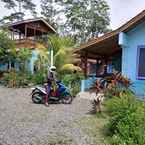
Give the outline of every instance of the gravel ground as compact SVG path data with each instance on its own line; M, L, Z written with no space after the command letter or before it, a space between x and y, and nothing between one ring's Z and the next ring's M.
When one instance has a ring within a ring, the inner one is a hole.
M85 94L81 94L75 99L71 105L55 104L51 104L48 108L41 104L42 105L33 104L31 101L31 95L30 97L31 89L16 89L4 88L0 87L0 145L93 145L93 138L84 133L81 128L77 125L82 118L89 116L89 111L91 106L90 101L84 98Z

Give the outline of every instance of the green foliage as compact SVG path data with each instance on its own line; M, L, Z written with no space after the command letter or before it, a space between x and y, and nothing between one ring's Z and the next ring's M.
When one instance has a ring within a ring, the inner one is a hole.
M109 7L106 1L102 0L95 0L81 1L83 0L74 1L66 0L64 3L66 9L65 11L67 19L66 24L70 30L68 31L75 33L75 39L79 41L80 42L85 41L89 38L95 37L99 35L97 34L101 34L107 31L107 27L109 24L109 18L108 13Z
M11 69L8 73L4 73L4 75L1 81L5 86L13 88L14 87L24 87L28 86L31 82L32 78L32 75L28 72L23 73L25 72L17 72L13 69Z
M27 63L30 58L32 55L32 53L30 49L28 48L21 48L18 52L16 62L17 60L20 65L20 71L24 72L28 70L26 70L27 68Z
M116 86L112 87L108 89L107 89L104 91L106 99L107 98L111 98L115 96L119 97L123 95L122 94L130 93L134 94L133 93L129 88L126 88L122 86Z
M43 85L44 83L45 81L46 83L46 74L48 74L41 71L38 71L38 72L32 75L31 73L25 71L25 72L20 71L16 72L14 69L9 72L7 73L4 73L4 75L2 79L1 78L1 83L6 86L9 87L13 88L14 87L18 87L16 88L23 87L28 87L30 85L36 85L40 84Z
M55 35L51 35L51 37L50 35L48 40L49 44L51 50L52 48L54 52L54 65L56 66L57 70L58 77L61 78L62 70L62 68L64 65L72 63L73 59L73 51L72 51L74 44L73 39L69 37L60 37Z
M29 83L38 84L43 84L46 78L47 73L48 69L48 65L50 62L50 57L48 57L48 50L45 49L41 50L38 49L38 58L35 63L36 69L37 71L35 72L33 76L32 76L27 72L29 59L31 58L32 54L31 50L28 48L21 48L16 54L18 55L12 60L20 65L19 71L14 73L15 74L15 78L13 75L10 70L10 72L5 74L3 79L3 83L8 84L12 81L13 83L14 81L13 85L8 85L14 87L18 87L22 86L29 85ZM56 66L58 75L58 78L63 78L64 74L64 71L62 71L62 67L68 63L71 63L73 59L72 56L72 48L74 44L72 39L68 37L49 36L49 43L50 49L53 49L54 53L54 65ZM2 51L1 53L4 55ZM8 46L11 47L11 46L12 45Z
M35 60L35 65L36 65L38 70L40 71L40 70L44 72L44 70L45 72L48 67L49 62L50 64L50 59L48 55L48 50L46 49L39 49L37 50L38 52L38 57L36 61Z
M2 23L9 21L7 22L11 21L10 22L17 20L22 20L24 17L26 13L26 11L28 11L35 16L36 14L35 7L37 6L31 1L33 0L0 0L4 3L4 7L11 11L10 15L3 17L2 21L1 19L0 22L4 22Z
M39 71L33 75L32 79L32 83L36 85L40 84L43 85L44 83L45 82L46 82L47 75L46 77L47 71L45 74L43 71Z
M32 54L30 49L28 48L21 48L18 52L17 56L17 60L20 62L24 62L23 63L28 60L31 56Z
M109 23L109 15L108 10L109 12L109 7L106 1L104 0L88 0L84 1L80 0L61 0L57 1L47 0L41 0L41 5L42 11L41 13L48 21L56 24L59 32L64 35L69 35L73 36L75 41L78 42L83 42L90 38L98 36L98 35L108 31L107 25L108 27Z
M56 26L58 22L56 22L57 20L56 19L56 15L60 14L60 10L58 9L56 5L57 5L57 4L56 0L55 2L52 0L41 0L41 9L42 9L41 13L46 19L49 23L50 24L54 26ZM54 5L55 3L55 7ZM58 17L57 18L58 20Z
M68 86L71 92L72 96L76 96L78 92L79 94L80 91L81 81L83 78L83 74L79 73L76 73L72 74L66 74L64 75L62 80L65 85Z
M10 87L14 87L16 79L16 73L13 71L8 72L10 73L5 73L3 74L3 78L1 79L1 83L6 86Z
M30 85L28 84L31 84L32 75L28 72L23 73L25 72L19 72L17 73L16 82L16 87L26 87Z
M129 93L124 94L120 97L114 97L110 99L106 102L106 107L111 118L107 126L108 130L108 134L107 134L110 138L110 144L113 145L144 145L145 143L145 108L144 110L145 105L144 101L141 101L137 99L136 98L133 94L128 92Z
M8 32L3 30L0 30L0 60L3 62L7 62L14 59L16 55L16 51L14 41L11 40L8 35Z
M35 84L43 84L45 81L48 69L48 65L50 62L50 57L48 57L48 50L44 49L38 50L38 58L35 63L36 69L37 70L32 76L29 72L28 74L28 64L30 57L31 59L32 54L31 50L28 48L21 48L15 55L13 61L19 64L19 71L10 71L4 75L2 82L7 85L11 87L17 87L26 86L32 83ZM70 65L73 60L72 53L73 55L72 48L74 45L74 44L73 40L69 37L60 37L56 36L52 35L54 36L49 36L49 43L50 49L53 49L54 53L54 65L56 66L57 70L58 78L62 78L66 75L62 69L64 65L68 64L69 63ZM1 52L1 56L5 56L5 52L2 51L6 50L4 45L0 45L4 47ZM11 44L11 42L10 45L7 46L9 47L13 46ZM9 43L4 42L4 44L9 44ZM8 58L12 57L9 54Z

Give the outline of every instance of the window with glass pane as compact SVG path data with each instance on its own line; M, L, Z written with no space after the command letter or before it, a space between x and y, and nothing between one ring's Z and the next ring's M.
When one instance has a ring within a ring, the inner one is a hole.
M137 69L138 67L137 73L138 71L138 79L145 79L145 46L143 47L139 47L138 50L138 66Z

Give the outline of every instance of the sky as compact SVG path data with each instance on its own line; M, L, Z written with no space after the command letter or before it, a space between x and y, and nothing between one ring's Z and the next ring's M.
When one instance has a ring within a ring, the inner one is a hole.
M105 0L107 1L109 5L111 10L110 10L111 26L112 29L115 29L122 25L128 21L142 11L145 10L145 0Z
M110 11L111 27L112 29L116 29L117 28L125 23L133 17L145 9L145 0L106 0L108 3L110 7ZM9 14L9 11L8 10L4 8L4 6L2 2L0 2L0 18L2 18L4 16ZM33 0L33 1L37 6L37 11L39 14L40 10L40 0ZM28 17L30 17L29 15Z

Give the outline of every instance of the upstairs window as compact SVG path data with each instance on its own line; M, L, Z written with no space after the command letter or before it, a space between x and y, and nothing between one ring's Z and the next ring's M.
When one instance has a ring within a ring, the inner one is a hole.
M137 75L138 79L145 79L145 46L139 46L138 49L138 57L137 70Z

